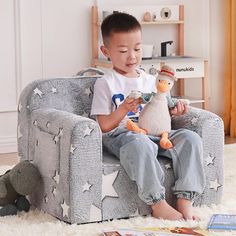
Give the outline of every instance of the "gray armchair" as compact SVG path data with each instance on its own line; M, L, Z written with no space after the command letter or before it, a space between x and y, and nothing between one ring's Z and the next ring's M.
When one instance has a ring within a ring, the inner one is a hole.
M89 117L94 83L99 75L84 75L85 70L75 77L38 80L31 83L23 90L19 100L18 115L18 150L22 160L31 160L39 168L42 178L35 193L30 196L32 204L50 214L64 221L72 223L83 223L128 217L138 215L146 215L150 213L150 208L139 199L135 183L131 181L117 159L102 148L102 136L101 131L97 123ZM191 107L189 113L181 117L173 118L173 129L184 127L195 131L202 137L204 149L204 156L207 185L203 194L196 199L195 205L219 203L222 195L223 187L223 145L224 137L222 120L211 112ZM171 193L171 187L174 181L171 166L168 159L161 159L162 166L166 176L165 182L167 202L174 203Z

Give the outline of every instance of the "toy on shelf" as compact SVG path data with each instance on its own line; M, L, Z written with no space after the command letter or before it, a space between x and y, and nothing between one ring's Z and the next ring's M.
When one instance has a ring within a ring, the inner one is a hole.
M148 11L144 13L143 17L143 21L146 22L151 22L152 20L152 14Z

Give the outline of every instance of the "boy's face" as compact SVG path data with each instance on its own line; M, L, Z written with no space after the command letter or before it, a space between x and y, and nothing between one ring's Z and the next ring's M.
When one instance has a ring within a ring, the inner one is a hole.
M134 30L136 31L126 32L114 33L109 37L107 45L101 47L101 49L103 53L106 57L109 57L113 65L113 68L118 72L123 75L127 77L133 77L137 76L136 67L140 64L142 52L141 51L141 31L139 30Z

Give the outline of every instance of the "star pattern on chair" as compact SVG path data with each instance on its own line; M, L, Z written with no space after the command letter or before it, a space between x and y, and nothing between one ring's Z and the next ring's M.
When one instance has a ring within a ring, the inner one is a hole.
M218 188L222 186L218 181L216 178L214 181L210 181L210 187L208 188L213 189L216 191L218 191Z
M198 119L197 117L193 117L191 120L191 124L194 125L197 123Z
M59 174L57 170L56 169L55 174L53 177L53 179L58 185L59 183Z
M171 163L168 163L164 165L166 170L173 168L171 167Z
M54 196L55 197L57 193L57 190L55 186L54 185L52 192L52 193Z
M57 93L57 90L54 86L53 88L52 86L51 91L53 94Z
M118 197L118 195L113 186L113 182L114 183L119 171L115 171L110 174L104 175L103 173L102 178L102 200L107 196L114 197Z
M60 137L61 136L55 135L53 139L53 140L56 145L58 141L59 141Z
M68 213L69 207L66 203L64 199L62 205L61 203L62 213L63 217L67 216L68 218Z
M89 87L85 89L85 94L87 94L89 96L92 92L91 93L91 88Z
M43 92L37 88L36 88L33 90L35 95L37 95L41 98L42 98Z
M63 134L63 128L59 128L58 136L61 137Z
M82 192L84 192L89 191L92 185L93 184L91 184L87 181L82 187Z
M22 106L21 101L18 105L18 111L21 112L22 108Z
M93 129L94 128L91 128L88 126L87 125L83 132L83 137L85 137L91 135L91 133Z
M87 113L84 111L82 115L84 117L88 117L88 113Z
M135 212L129 216L134 217L139 216L139 209L137 208Z
M92 204L90 208L90 216L89 221L92 222L101 221L102 219L102 214L101 209L100 209L94 205Z
M206 164L207 166L211 164L214 164L214 160L216 157L211 154L208 154L208 155L205 160L206 162Z
M63 128L59 128L58 134L54 136L53 140L56 145L57 143L60 139L60 138L63 134Z
M33 123L33 125L37 126L38 125L37 120L34 120Z
M72 144L71 143L70 149L70 153L73 154L74 154L74 152L76 149L76 147Z

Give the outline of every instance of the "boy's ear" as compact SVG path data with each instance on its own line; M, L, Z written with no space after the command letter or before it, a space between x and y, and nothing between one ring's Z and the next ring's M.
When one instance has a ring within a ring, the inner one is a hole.
M109 58L109 50L106 46L102 45L100 48L100 49L105 57Z

